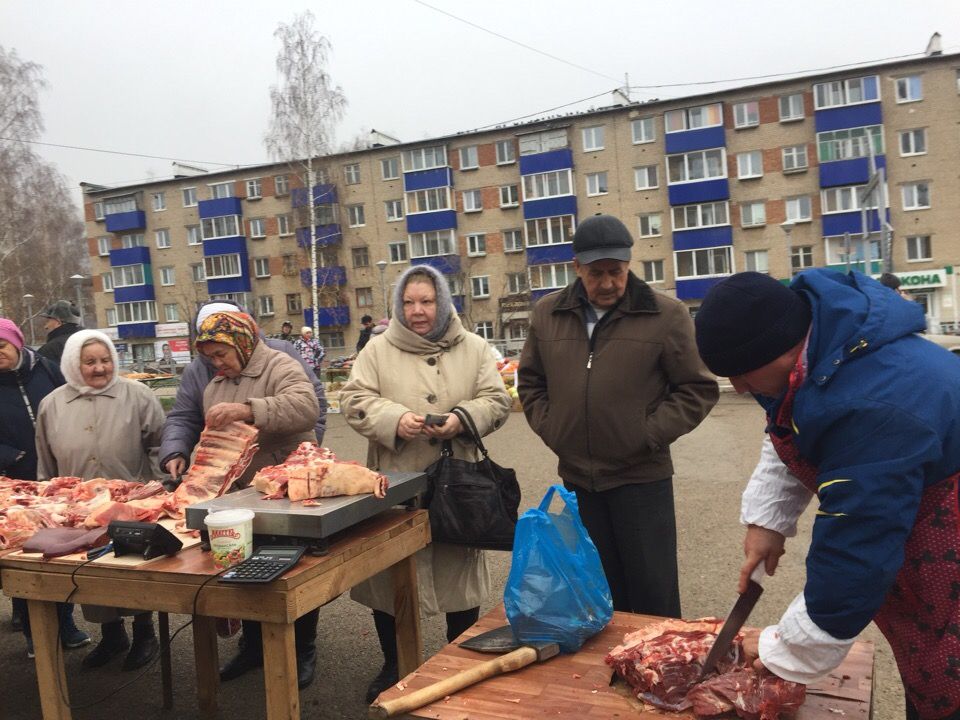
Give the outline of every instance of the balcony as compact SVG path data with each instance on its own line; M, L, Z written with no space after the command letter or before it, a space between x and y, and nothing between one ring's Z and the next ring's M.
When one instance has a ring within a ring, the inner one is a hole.
M156 323L152 322L146 322L144 323L131 323L121 324L117 326L117 331L119 339L150 338L156 337Z
M460 272L460 257L457 255L450 255L434 256L430 257L410 258L411 265L429 265L438 271L443 274L455 274Z
M328 224L315 226L315 239L317 247L324 247L336 245L341 242L342 238L341 226L338 224ZM309 228L304 227L297 229L296 234L298 245L303 248L309 248Z
M342 305L331 307L322 307L318 308L318 325L321 327L330 327L347 326L350 322L350 306ZM304 324L312 328L313 322L313 313L312 308L305 308L303 312L304 316Z
M317 283L318 287L337 287L346 284L346 274L344 266L333 266L327 267L317 268ZM312 287L311 278L311 274L309 269L304 269L300 271L301 282L306 287Z
M240 198L232 197L222 198L198 201L198 214L200 219L205 219L223 216L242 215L242 203Z
M568 242L566 243L560 243L527 247L527 259L528 265L535 265L571 262L574 256L572 243Z
M332 184L319 184L314 186L313 191L313 195L314 205L333 204L337 203L337 195L336 186ZM294 188L291 193L291 207L298 208L307 206L307 193L306 188Z
M120 248L111 250L109 255L111 267L117 267L138 264L150 265L150 251L149 247L143 246L129 248Z
M105 215L105 227L108 232L117 233L133 230L145 229L146 224L144 211L139 210L125 212L115 213Z

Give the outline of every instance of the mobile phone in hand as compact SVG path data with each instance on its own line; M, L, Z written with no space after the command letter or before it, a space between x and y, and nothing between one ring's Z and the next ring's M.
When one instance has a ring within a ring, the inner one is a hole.
M448 416L447 414L439 415L431 414L427 414L424 419L424 425L431 426L440 426L444 424Z

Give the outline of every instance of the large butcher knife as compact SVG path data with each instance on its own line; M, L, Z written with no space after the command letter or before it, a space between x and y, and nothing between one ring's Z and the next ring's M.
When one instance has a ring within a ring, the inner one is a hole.
M734 638L747 620L763 591L761 583L765 572L764 563L762 560L751 574L746 591L740 595L726 619L723 626L704 663L701 674L701 679L714 670L720 659L724 657L729 650Z

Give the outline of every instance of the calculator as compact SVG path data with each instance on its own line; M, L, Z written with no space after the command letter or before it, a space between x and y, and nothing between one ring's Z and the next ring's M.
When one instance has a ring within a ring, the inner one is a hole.
M247 583L269 583L297 564L305 552L306 548L302 546L261 546L251 557L229 569L219 578L218 582Z

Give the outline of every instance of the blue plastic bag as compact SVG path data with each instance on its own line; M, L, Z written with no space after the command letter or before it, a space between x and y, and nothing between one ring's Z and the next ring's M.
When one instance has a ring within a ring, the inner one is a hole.
M518 520L514 542L512 564L504 592L506 613L514 634L520 642L543 641L557 642L563 653L575 653L586 640L602 630L612 618L613 609L612 598L599 555L580 518L575 494L559 486L552 486L545 495L538 508L528 510ZM556 492L566 505L558 515L547 511Z

